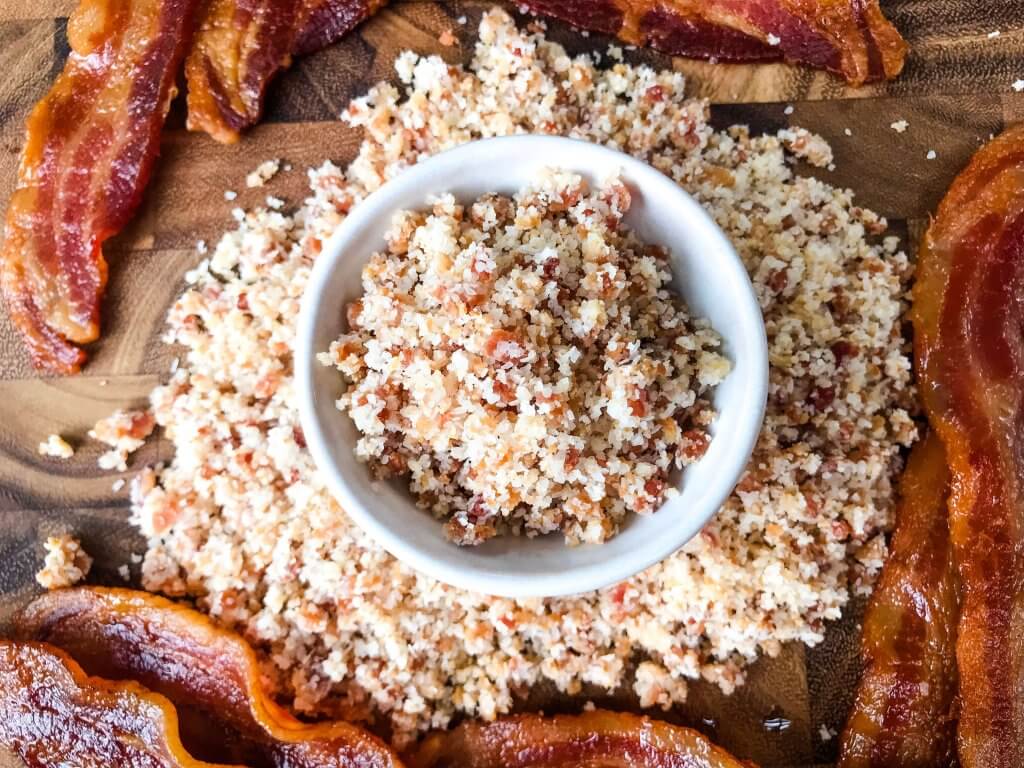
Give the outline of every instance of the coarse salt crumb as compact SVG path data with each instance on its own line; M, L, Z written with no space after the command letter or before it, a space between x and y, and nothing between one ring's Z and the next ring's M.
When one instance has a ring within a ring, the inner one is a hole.
M457 18L457 23L464 26L468 23L468 19L466 15L462 15Z
M730 371L730 361L717 352L721 339L702 319L691 319L681 298L670 290L669 252L642 242L622 221L630 206L630 190L615 176L592 188L577 174L547 167L511 197L487 195L461 206L449 195L435 201L433 210L399 212L386 236L388 251L373 255L362 273L363 295L347 307L349 330L320 354L323 365L337 368L348 386L336 403L358 426L355 454L380 477L405 477L420 505L446 521L446 536L460 545L474 545L499 534L539 535L561 530L569 544L602 542L615 535L627 515L655 513L667 496L670 473L700 459L711 441L704 427L715 419L711 393ZM418 278L407 290L397 287L410 269ZM523 265L517 256L528 251L536 255ZM394 419L380 413L383 397Z
M90 571L93 560L84 550L77 539L67 534L51 536L44 542L45 555L44 566L35 576L37 583L45 589L55 589L73 586L83 580Z
M1001 30L995 30L993 31L988 33L987 37L989 38L987 39L994 39L998 38L1001 34Z
M844 129L844 134L847 136L853 136L852 131L849 127Z
M821 724L819 728L819 736L822 742L830 742L837 734L837 732L825 724Z
M233 201L238 197L237 193L233 190L225 190L223 196L226 201Z
M1012 85L1013 90L1016 92L1024 92L1024 79L1017 79Z
M130 567L125 564L118 567L118 573L121 579L126 582L130 581L131 577Z
M142 446L153 430L156 422L151 411L131 411L119 410L110 416L99 421L89 432L89 437L111 447L99 457L98 464L101 469L108 470L126 471L128 456Z
M199 255L204 255L208 252L208 248L205 240L198 240L196 244L196 250Z
M74 449L63 437L58 434L50 434L45 441L40 443L38 447L38 453L41 455L61 459L70 459L74 454Z
M246 176L245 183L248 188L255 188L262 187L276 175L280 169L280 161L277 159L271 159L263 162L255 169ZM229 198L225 195L226 199L231 200L235 198Z
M930 160L934 160L937 156L937 154L935 150L929 150L926 155L926 159Z
M284 200L275 196L267 196L265 200L268 207L273 210L279 210L283 208L285 204Z
M908 121L904 119L900 119L890 124L891 129L900 134L904 133L908 129L909 125Z
M771 33L767 34L767 43L772 46L778 46L781 42L781 38Z
M784 110L784 114L788 116L793 114L795 110L794 106L792 105L787 105Z
M472 64L466 68L409 53L406 85L380 84L346 108L344 118L366 132L357 157L344 170L328 162L310 172L310 196L295 215L256 211L225 234L168 313L167 341L184 347L181 369L151 395L152 408L176 455L170 465L141 472L132 483L132 519L148 541L141 579L147 589L191 597L220 624L236 628L255 642L276 697L310 716L349 704L391 727L395 744L407 744L424 730L445 727L453 717L492 717L511 710L516 690L547 683L569 692L587 683L611 690L627 684L654 707L682 701L689 680L705 679L730 692L743 683L745 667L789 642L821 643L826 622L839 617L852 592L873 578L891 520L893 487L905 448L915 439L910 366L901 329L911 265L904 252L881 245L888 225L844 190L796 172L790 160L802 153L830 163L828 142L805 131L762 136L737 125L720 131L711 127L706 102L687 98L682 74L617 63L607 71L516 24L501 10L484 13ZM773 365L765 421L747 472L706 529L680 551L622 584L575 597L518 601L480 595L435 582L389 556L339 509L312 463L298 420L291 351L302 293L321 245L354 205L410 164L466 141L521 132L567 135L617 147L662 169L700 202L728 236L743 260L763 309ZM654 111L648 95L656 84L664 95Z
M125 487L126 483L125 478L118 478L112 483L111 490L115 493L119 492Z

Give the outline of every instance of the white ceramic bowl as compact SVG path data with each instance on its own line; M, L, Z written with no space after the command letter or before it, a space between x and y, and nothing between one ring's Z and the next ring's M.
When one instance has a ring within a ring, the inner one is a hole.
M358 205L323 246L304 296L295 349L296 375L302 425L312 456L344 510L394 556L430 576L465 589L512 597L552 596L579 593L618 582L664 559L696 535L729 495L747 463L762 424L767 388L767 346L762 316L746 271L728 240L701 207L668 177L628 155L591 143L559 137L525 135L476 141L440 154L411 167ZM362 294L360 272L372 253L381 249L394 212L423 207L429 195L448 191L468 202L488 192L514 193L545 166L578 171L593 185L618 171L632 191L632 204L625 221L644 241L670 249L675 288L682 294L693 315L707 317L724 340L724 351L734 367L713 397L719 415L711 430L713 438L704 457L678 476L679 494L651 515L630 515L617 535L604 544L567 547L561 533L542 537L498 536L477 547L458 547L444 538L443 523L417 508L402 482L378 483L353 452L358 433L350 418L334 406L344 387L341 374L315 360L344 330L344 307Z

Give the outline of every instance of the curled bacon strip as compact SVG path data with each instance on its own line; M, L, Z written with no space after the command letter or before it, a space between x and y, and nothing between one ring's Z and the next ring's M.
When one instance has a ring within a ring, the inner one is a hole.
M949 508L951 537L962 586L962 602L957 644L961 708L958 736L959 757L964 768L1018 768L1024 764L1024 512L1024 228L1024 128L1011 129L980 150L950 188L926 236L920 254L912 314L919 381L927 416L944 443L953 482Z
M946 768L953 764L955 752L955 716L952 712L956 690L955 642L958 613L958 587L948 528L949 473L941 440L930 433L913 450L900 483L901 496L891 550L863 621L862 652L866 665L842 740L838 768Z
M238 140L240 132L259 121L267 86L276 73L290 65L293 54L309 53L332 43L374 12L384 0L210 0L186 63L188 86L188 128L207 132L218 141L232 143Z
M181 744L178 734L176 712L168 700L132 682L115 683L87 676L81 667L60 650L43 644L0 642L0 745L19 757L28 768L55 768L59 766L136 766L147 768L217 768L213 765L193 759Z
M429 735L409 761L411 768L577 768L581 766L599 766L607 768L742 768L753 764L739 761L695 731L634 715L597 710L577 716L543 717L535 714L505 718L492 723L466 722L451 731Z
M649 46L668 54L735 61L768 61L780 59L833 71L854 85L895 77L903 67L907 49L905 41L881 11L877 0L650 0L524 0L521 4L537 13L553 16L582 28L615 35L632 44Z
M95 341L99 332L99 306L108 273L100 244L123 228L139 204L159 149L159 134L174 94L176 73L189 41L197 0L83 0L68 22L68 36L72 51L60 76L30 115L15 189L7 211L4 248L0 256L0 283L11 317L23 336L36 366L57 373L77 372L86 355L77 345Z
M342 721L304 725L271 700L261 686L255 653L239 636L215 626L207 617L187 607L147 593L121 589L84 588L49 592L30 604L16 622L21 638L47 642L66 651L91 674L110 679L133 679L173 701L182 715L182 737L193 753L207 756L212 749L230 746L230 754L213 754L214 759L288 768L401 768L401 762L387 746L360 728Z

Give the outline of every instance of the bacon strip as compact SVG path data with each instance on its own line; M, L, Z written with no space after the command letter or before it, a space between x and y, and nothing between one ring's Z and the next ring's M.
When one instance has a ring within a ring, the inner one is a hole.
M258 122L261 116L266 88L275 74L291 65L292 55L309 53L332 43L374 12L385 0L210 0L186 63L188 86L188 129L206 132L222 143L235 143L240 132Z
M68 652L88 672L109 679L133 679L174 702L182 716L182 738L193 753L214 759L283 768L401 768L401 762L387 746L358 727L341 721L304 725L270 699L262 688L255 653L238 635L215 626L207 617L187 607L147 593L121 589L84 588L46 593L27 607L16 623L21 638L47 642Z
M58 768L64 766L136 766L140 768L218 768L190 757L178 737L176 713L169 701L133 682L115 683L90 677L62 651L42 644L0 642L0 745L19 757L28 768Z
M877 0L522 0L522 5L537 13L552 16L586 29L618 36L628 43L650 47L674 55L734 61L760 61L785 60L835 72L854 85L897 76L903 67L908 45L882 13Z
M75 345L95 341L99 332L99 308L108 273L100 244L123 228L138 206L158 153L160 131L175 91L176 74L187 47L198 0L83 0L68 22L68 36L72 50L63 71L29 117L16 186L7 211L4 246L0 256L0 285L9 311L38 367L56 373L76 373L87 355Z
M710 742L696 731L630 714L596 710L582 715L546 717L538 715L527 715L505 718L492 723L465 722L451 731L429 735L408 762L411 768L577 768L581 766L599 766L606 768L740 768L754 764L738 760Z
M953 764L955 752L955 715L953 709L956 690L955 642L958 613L958 587L948 528L949 473L941 440L930 433L913 450L900 483L901 498L891 550L863 621L862 654L866 664L852 711L843 734L838 768L946 768Z
M1024 128L1011 129L980 150L950 188L926 236L920 255L912 314L920 388L929 420L944 442L952 477L952 492L949 505L951 538L962 585L962 604L957 645L961 707L958 735L960 761L964 768L1018 768L1024 764L1024 512L1024 250Z

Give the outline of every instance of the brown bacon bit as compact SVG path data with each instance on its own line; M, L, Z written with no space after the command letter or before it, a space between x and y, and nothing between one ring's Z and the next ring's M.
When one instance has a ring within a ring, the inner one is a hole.
M700 2L668 3L648 0L523 0L523 4L534 12L561 19L577 26L618 37L632 44L645 45L669 54L732 61L758 61L785 60L835 72L854 85L895 77L902 69L908 48L904 40L880 10L878 0L760 0L756 2L736 2L732 0L704 0Z
M776 294L780 294L789 286L789 278L786 270L782 269L771 270L768 276L766 283L771 290Z
M950 478L941 441L932 433L915 447L900 482L900 498L890 552L864 617L861 645L865 666L855 701L843 734L838 768L943 768L955 764L956 627L958 615L958 588L949 535L947 504Z
M238 140L240 132L258 121L262 112L266 87L277 73L291 64L293 54L309 53L333 42L375 11L385 0L210 0L186 63L188 86L188 129L205 131L221 143L233 143Z
M648 392L645 388L633 386L634 396L628 400L628 405L633 416L638 418L642 418L646 416L648 409L648 401L649 397Z
M710 444L710 439L706 432L696 429L692 429L684 432L679 448L681 455L688 460L696 460L702 458L707 451Z
M579 715L562 715L551 717L524 715L503 718L491 723L466 721L453 730L428 736L408 761L410 768L566 768L585 765L607 768L664 768L690 766L705 768L751 768L750 764L739 761L695 731L631 714L597 710Z
M564 463L565 471L571 471L578 465L580 457L580 451L574 447L570 447L566 452L566 457Z
M250 308L248 300L247 292L241 292L238 297L236 303L236 308L244 312L248 312Z
M652 502L657 503L661 501L666 484L664 480L657 477L652 477L645 482L644 489L647 495L651 498Z
M186 716L180 718L182 740L191 753L210 759L257 765L299 768L400 768L398 757L380 741L355 726L343 722L301 723L274 702L262 688L258 663L252 648L234 633L216 626L205 615L157 596L125 589L86 588L48 592L32 603L16 621L20 638L45 641L64 650L88 672L105 678L135 680L161 696L150 694L138 685L124 684L128 690L142 692L167 705L164 695ZM66 764L183 766L187 768L216 768L197 762L151 762L126 760L115 750L90 761L68 760ZM24 692L14 691L16 696L36 696L49 679L45 676ZM88 727L93 721L91 716L62 720L79 728ZM0 687L0 703L13 686L5 684ZM35 716L46 717L46 709L30 708ZM50 748L57 748L57 741L47 740ZM132 739L118 739L122 747ZM140 734L145 745L149 733Z
M525 358L527 353L518 335L512 332L502 329L498 329L491 333L484 346L484 351L487 356L500 363L515 363Z
M624 603L625 595L629 586L627 582L621 582L613 588L611 595L611 601L615 604L620 606Z
M359 319L363 309L363 302L360 298L347 305L346 309L346 320L350 331L358 331L361 327Z
M1019 586L1024 580L1024 532L1019 517L1024 504L1024 344L1021 339L1024 321L1024 173L1024 126L1017 126L982 148L952 185L923 241L913 299L916 368L926 414L945 447L952 480L949 507L951 541L963 588L957 645L961 705L958 738L960 764L966 768L1006 768L1024 765L1024 718L1020 717L1020 692L1024 687L1024 648L1020 631L1024 618Z
M824 411L834 402L835 396L835 389L831 387L818 386L809 395L808 401L814 411L819 413Z
M843 340L839 340L832 344L830 348L835 358L837 366L841 366L845 360L852 359L858 356L859 352L859 348L855 344Z
M656 84L649 87L645 92L645 98L649 101L657 103L663 101L665 97L664 89L660 84Z
M95 340L99 334L99 310L107 279L107 266L100 246L125 226L138 206L159 150L159 134L175 91L176 72L187 47L199 0L142 0L130 3L105 3L98 0L84 0L68 20L68 39L72 49L62 72L29 116L16 187L7 211L3 251L0 255L0 285L11 317L22 336L37 367L55 373L77 373L87 356L78 346Z

